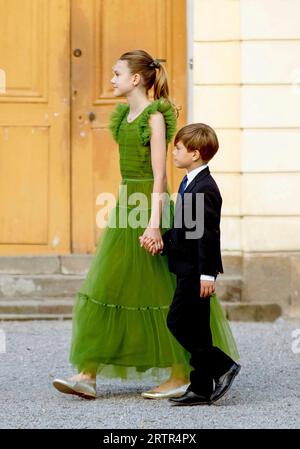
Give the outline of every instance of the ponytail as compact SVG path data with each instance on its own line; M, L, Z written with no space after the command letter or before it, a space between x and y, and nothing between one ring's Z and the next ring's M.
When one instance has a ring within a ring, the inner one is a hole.
M169 101L170 101L169 94L169 89L167 75L165 68L158 61L157 65L156 74L153 90L154 88L154 100L158 99L162 97L163 97ZM157 61L156 59L155 62Z

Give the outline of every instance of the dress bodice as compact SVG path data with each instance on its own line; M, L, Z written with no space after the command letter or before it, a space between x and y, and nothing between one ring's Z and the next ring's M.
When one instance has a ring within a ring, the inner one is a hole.
M118 103L110 118L109 127L115 140L119 145L120 171L123 180L137 179L146 180L153 179L153 174L151 160L150 142L151 134L151 128L149 122L150 115L158 111L162 113L165 119L166 131L166 143L170 142L176 131L177 120L172 104L162 98L152 102L132 121L128 123L129 104Z

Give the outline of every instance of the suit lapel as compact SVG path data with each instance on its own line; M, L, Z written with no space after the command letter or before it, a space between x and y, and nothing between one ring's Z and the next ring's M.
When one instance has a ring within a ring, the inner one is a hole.
M199 182L203 179L210 174L210 172L209 167L204 168L206 169L201 170L193 180L187 187L184 192L184 194L187 193L191 193L194 188L198 182ZM184 202L184 198L183 197L182 201L178 201L178 197L181 195L178 193L177 199L175 207L174 216L178 217L179 216L177 215L182 213L182 207Z

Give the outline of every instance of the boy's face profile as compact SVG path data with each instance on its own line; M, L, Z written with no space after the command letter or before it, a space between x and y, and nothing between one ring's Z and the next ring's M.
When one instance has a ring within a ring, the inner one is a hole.
M129 68L126 60L118 60L116 64L112 68L114 76L111 80L113 87L113 94L117 97L124 96L132 91L134 87L134 80L139 74L132 75Z
M174 164L179 168L185 168L187 169L193 166L195 162L197 163L202 162L199 151L193 151L189 152L185 146L181 141L178 141L174 148L173 153L172 151L173 155Z

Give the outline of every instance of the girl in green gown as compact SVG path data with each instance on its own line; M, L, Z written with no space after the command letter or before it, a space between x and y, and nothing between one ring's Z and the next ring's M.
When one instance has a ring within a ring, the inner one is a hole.
M176 112L168 96L168 84L164 67L143 50L136 50L122 55L114 66L112 82L115 97L127 97L127 104L118 103L111 116L109 126L113 137L119 145L120 169L122 178L116 205L109 216L108 225L102 233L87 276L75 298L73 313L70 361L79 373L71 378L70 382L89 383L95 388L96 376L116 377L123 379L144 379L160 381L168 375L167 380L152 391L164 394L186 384L189 376L189 354L180 346L167 328L166 318L176 285L175 275L169 272L167 256L154 257L140 246L139 236L154 238L157 249L162 247L162 235L168 227L162 227L163 218L169 214L171 223L174 206L170 201L168 206L160 207L153 199L153 193L169 193L166 181L166 156L167 146L176 132ZM234 359L238 358L236 346L224 313L214 294L211 303L211 324L214 343ZM140 216L147 217L140 226L123 224L135 210L126 198L138 193L147 198L148 206L140 208ZM84 396L76 386L65 389L66 381L55 380L54 385L59 391ZM154 101L149 102L148 91L154 86Z

